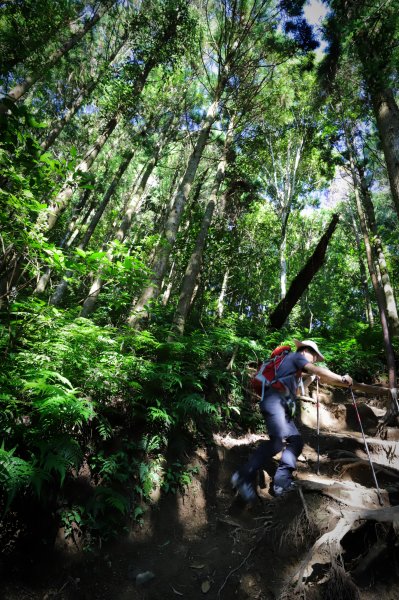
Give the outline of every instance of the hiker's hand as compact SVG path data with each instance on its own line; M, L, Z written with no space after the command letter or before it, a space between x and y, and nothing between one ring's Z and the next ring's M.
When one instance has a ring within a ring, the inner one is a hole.
M343 383L347 384L348 386L352 386L353 384L353 380L350 376L349 374L346 374L341 377Z

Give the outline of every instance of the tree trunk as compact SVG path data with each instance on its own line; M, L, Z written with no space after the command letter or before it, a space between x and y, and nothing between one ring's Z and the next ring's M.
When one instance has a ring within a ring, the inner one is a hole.
M139 299L132 308L128 323L133 328L136 323L147 315L147 305L159 295L161 283L167 267L170 254L176 238L182 214L190 192L197 170L198 166L210 134L211 128L216 118L218 110L220 94L222 90L220 88L219 93L214 101L210 106L198 136L196 144L191 154L184 174L174 198L172 209L169 212L164 230L164 243L160 244L154 261L153 268L154 274L152 283L146 287Z
M166 306L169 300L170 296L173 286L173 278L175 271L176 264L177 263L173 262L169 272L167 285L162 295L162 303L165 307Z
M199 233L197 237L195 246L186 269L181 289L178 304L173 319L173 330L181 335L184 333L185 325L190 306L193 293L202 262L203 253L207 236L215 208L215 197L211 197L206 208Z
M109 0L102 3L93 17L88 21L61 46L51 54L47 60L42 66L20 83L12 88L6 95L11 102L15 102L24 96L37 81L42 78L44 74L48 71L68 52L79 42L109 10L114 3L114 0ZM6 105L0 103L0 114L4 114L8 110Z
M47 209L39 216L38 225L46 231L53 229L60 215L66 207L75 190L75 185L70 179L65 185ZM113 116L108 122L96 142L86 153L83 159L76 168L75 173L86 173L91 167L102 149L116 127L118 122L117 116Z
M291 311L323 264L328 244L335 230L339 220L339 216L335 213L326 231L321 238L311 256L308 260L306 264L294 279L291 284L285 298L281 300L269 317L269 320L272 328L277 329L281 328L291 312Z
M351 210L352 223L356 244L357 251L358 253L359 267L361 279L365 302L365 307L366 317L369 324L372 329L374 326L374 317L371 304L368 286L368 281L366 269L363 258L363 256L358 228L354 215Z
M384 296L382 288L379 284L374 265L372 248L370 242L366 218L364 212L357 180L358 179L354 178L354 192L359 219L365 243L367 260L370 274L378 305L383 336L385 352L388 368L389 385L392 396L392 405L388 410L385 420L389 420L390 416L397 411L397 391L396 384L397 378L395 358L391 337L388 325L388 321Z
M76 236L78 232L79 226L84 220L84 216L90 208L92 206L92 202L87 202L92 195L93 189L86 189L82 194L81 198L77 204L73 207L71 219L66 232L60 243L60 247L69 247Z
M217 309L217 315L219 319L221 319L223 315L224 311L224 300L227 292L227 288L229 275L229 269L227 268L224 274L221 289L221 291L218 298Z
M387 88L379 91L370 90L379 135L382 143L388 174L393 202L396 212L399 218L399 109L396 103L392 89Z
M382 288L385 298L384 302L386 309L389 324L393 333L398 336L399 330L399 320L396 303L382 246L381 239L379 235L376 222L374 209L369 188L365 178L364 169L357 159L356 149L352 134L346 125L345 130L346 142L349 152L349 160L351 173L353 181L361 200L365 215L367 230L371 232L372 240L370 240L372 247L372 251L376 261L377 267L377 275L380 275Z
M114 240L120 243L123 242L131 227L133 216L136 212L144 195L148 181L158 161L162 145L160 142L157 147L154 155L148 163L146 168L141 178L140 182L127 205L120 225L114 235ZM100 272L92 283L91 287L82 307L81 316L86 318L94 309L103 285L103 280ZM107 254L110 261L114 259L112 248L110 247Z
M104 69L100 69L99 73L95 79L90 81L90 83L80 91L79 95L72 101L62 118L55 121L50 125L50 131L41 143L41 147L43 151L48 150L56 140L64 128L71 120L78 110L89 97L96 87L104 73ZM111 64L125 43L125 39L124 38L110 57L108 64Z
M116 190L118 185L129 165L133 157L134 153L130 151L120 165L118 170L104 195L102 200L90 222L90 223L84 234L82 239L76 248L83 250L86 248L109 202ZM61 302L67 290L68 284L68 280L73 274L73 270L68 270L65 274L65 278L60 282L50 300L51 305L59 305Z
M280 298L283 299L285 298L287 291L287 260L286 256L287 246L287 226L289 213L288 211L282 214L282 223L280 253Z
M347 149L349 150L349 162L352 179L357 210L364 240L369 271L376 297L380 318L383 336L385 353L388 369L389 384L392 401L384 418L385 422L389 422L392 416L399 413L399 407L397 393L397 375L395 357L391 336L387 311L386 297L382 285L382 279L379 283L377 272L378 263L375 264L373 250L369 234L369 227L375 226L374 212L373 207L368 206L369 214L365 213L364 204L368 205L371 200L368 195L369 191L362 175L362 170L358 168L359 166L356 161L356 152L351 134L347 127L345 128Z
M90 195L91 190L85 190L81 197L79 201L74 208L72 214L71 220L66 233L61 240L58 246L61 249L68 246L68 242L71 238L77 222L79 213L84 207ZM52 271L51 267L47 266L44 270L38 281L35 289L33 294L40 294L44 292L50 279Z
M64 187L54 200L50 206L38 219L38 223L45 223L45 230L49 231L54 227L60 214L65 208L74 191L74 186L71 182L67 182ZM108 122L97 141L89 150L86 154L84 158L78 166L75 172L87 172L91 167L106 142L118 124L120 113L116 113ZM135 96L139 96L141 93L149 75L156 62L153 58L150 58L145 65L143 71L135 83L132 93Z
M100 4L98 10L93 17L89 20L60 47L52 53L45 63L40 68L30 75L23 81L10 90L6 95L10 101L15 102L25 95L35 82L41 79L45 73L51 69L58 61L82 39L86 33L90 31L94 26L111 7L114 3L114 0L109 0ZM4 114L8 110L6 105L0 103L0 114Z
M391 329L395 336L399 335L399 320L396 302L393 289L392 287L380 236L377 228L374 209L369 189L362 169L359 165L357 168L359 179L361 197L369 230L372 235L372 245L381 279L381 283L385 297L388 318Z
M229 125L226 137L223 154L219 163L208 203L205 210L202 221L200 230L197 237L194 249L187 266L181 288L178 304L173 318L172 331L176 331L181 336L184 332L186 321L188 315L195 286L201 267L205 245L215 208L220 187L225 175L227 160L227 154L233 135L233 119L231 119Z

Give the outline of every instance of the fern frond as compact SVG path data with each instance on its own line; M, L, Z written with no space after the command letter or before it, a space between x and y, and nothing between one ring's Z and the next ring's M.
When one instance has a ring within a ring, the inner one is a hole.
M43 483L46 479L46 475L42 470L38 469L34 462L27 461L15 455L16 447L8 451L4 448L4 441L0 449L0 483L7 495L7 500L6 509L7 511L16 494L22 489L27 487L32 484L39 496L40 492Z
M217 413L217 410L215 406L205 400L204 396L194 393L183 397L179 399L176 406L177 410L185 415L189 415L193 416L198 415L208 415Z
M112 427L108 420L103 416L102 416L98 418L98 423L96 428L101 438L105 441L111 438L113 434L113 432Z
M94 515L102 514L106 512L110 506L122 514L126 514L130 507L129 498L110 487L105 487L99 486L95 489L95 493L89 508L91 508Z
M159 421L168 427L174 423L174 419L165 409L153 406L148 408L148 414L151 421Z
M83 453L77 441L66 436L59 436L61 437L40 441L37 445L40 450L40 468L47 474L54 472L59 475L61 486L63 483L67 472L72 468L78 469L82 462L83 458Z

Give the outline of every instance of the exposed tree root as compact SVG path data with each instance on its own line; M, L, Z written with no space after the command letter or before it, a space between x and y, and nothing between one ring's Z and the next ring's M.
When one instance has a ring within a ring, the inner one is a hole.
M369 520L381 523L395 523L399 518L399 506L377 509L364 509L356 511L345 511L332 530L325 533L316 541L302 562L293 580L297 582L296 589L301 589L313 570L316 564L325 564L328 562L337 561L342 552L341 541L349 531L358 527L361 521L365 521Z
M337 464L345 465L341 468L340 477L341 477L350 470L354 470L358 467L363 467L370 468L369 460L357 458L348 458L334 459L330 462ZM376 474L378 473L382 473L392 478L399 479L399 472L392 468L379 466L373 462Z
M366 509L377 505L376 492L353 482L349 482L314 479L315 480L302 480L300 483L303 489L317 491L351 508L357 509L361 508Z
M284 530L274 531L275 540L279 548L283 548L285 546L289 546L297 548L310 539L314 539L320 532L317 526L306 514L304 509L300 514L296 516L288 526L285 525Z
M370 437L366 435L366 440L368 445L372 446L385 451L386 447L392 453L396 456L399 456L399 441L382 439L378 437ZM359 444L364 445L362 434L360 432L350 431L352 432L344 431L334 432L326 431L322 431L323 437L328 438L352 439L357 440Z
M306 590L305 588L299 589L293 589L291 585L289 583L287 586L283 588L278 599L279 600L306 600L307 598Z
M397 458L396 451L397 449L395 445L391 443L390 445L383 444L385 445L378 444L378 447L373 447L373 465L383 468L391 469L397 473L397 469L390 464ZM369 464L365 459L363 459L353 452L345 450L334 450L328 453L328 457L333 460L344 459L353 459L359 461L363 461Z

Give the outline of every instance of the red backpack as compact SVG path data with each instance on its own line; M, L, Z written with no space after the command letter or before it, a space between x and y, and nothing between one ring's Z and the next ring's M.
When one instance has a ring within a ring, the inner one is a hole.
M251 379L251 386L255 393L260 395L262 399L265 389L272 387L280 391L286 392L286 387L277 377L277 371L287 355L291 352L291 347L287 345L277 347L271 354L269 359L259 365L258 369Z

